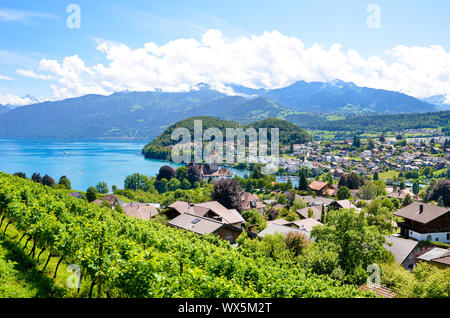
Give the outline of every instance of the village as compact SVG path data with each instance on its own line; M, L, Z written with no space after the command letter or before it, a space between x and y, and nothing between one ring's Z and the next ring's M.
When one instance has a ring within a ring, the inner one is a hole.
M390 230L383 234L385 238L384 248L393 255L397 264L410 271L420 262L426 262L446 269L450 264L450 214L448 190L448 177L450 153L450 143L448 139L436 141L409 143L402 139L369 141L364 146L358 138L353 140L331 143L311 142L304 145L293 145L292 152L279 160L281 176L289 176L288 183L273 182L273 178L260 174L260 165L255 165L252 174L243 178L236 176L225 167L214 164L186 164L186 171L196 171L202 187L210 185L212 192L219 192L217 185L235 182L239 186L238 201L230 208L230 189L219 190L226 193L210 194L220 199L196 203L174 199L166 205L152 202L124 202L120 195L108 194L91 202L98 205L120 206L127 215L149 221L162 216L166 225L203 236L212 235L227 241L234 246L238 246L239 238L243 233L252 240L263 240L266 236L300 234L310 241L314 242L313 228L325 225L329 212L345 209L365 214L367 218L371 217L367 211L377 202L390 207L390 214L385 214ZM366 283L362 288L370 289L385 296L394 295L383 287ZM178 172L165 167L172 174L166 181L175 180ZM437 183L444 183L444 190L433 190ZM439 197L430 197L432 191L440 193ZM155 184L160 183L163 178L157 176ZM71 196L80 197L80 193L72 192ZM253 179L267 181L251 183Z

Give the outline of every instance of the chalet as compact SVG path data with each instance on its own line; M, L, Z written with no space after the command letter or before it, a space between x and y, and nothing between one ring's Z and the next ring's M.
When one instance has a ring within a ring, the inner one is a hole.
M352 202L346 199L345 200L341 200L335 201L330 204L330 208L335 209L333 210L346 209L353 209L357 211L359 211L362 209L357 208Z
M332 185L326 182L316 181L314 181L308 185L308 188L316 193L316 195L321 196L323 195L332 196L336 193L336 188Z
M406 269L411 270L415 267L417 253L416 252L420 250L419 246L419 242L394 236L385 236L386 242L383 247L388 251L392 253L395 259L397 264L402 266Z
M239 228L241 228L245 221L239 213L234 209L228 209L216 201L195 204L182 201L177 201L170 205L169 204L166 214L169 218L173 218L186 213L212 219L225 224L229 224Z
M306 231L310 233L315 226L323 225L323 224L316 220L312 218L306 218L308 219L297 220L290 223L289 226L296 228L303 231Z
M396 198L402 200L404 200L407 195L409 194L414 201L419 201L420 199L420 197L414 194L410 189L406 189L402 190L398 189L399 190L395 190L388 194L387 197L392 198Z
M401 230L401 235L406 238L412 238L419 241L435 241L439 242L450 243L450 208L441 207L430 204L415 202L403 208L394 213L394 215L404 218L404 222L397 223Z
M295 198L303 200L307 205L308 207L315 206L319 206L324 205L322 206L327 207L335 201L334 199L333 199L322 197L319 196L314 198L313 196L304 196L296 195Z
M154 217L159 213L157 209L152 205L150 205L145 203L131 202L123 205L123 209L126 215L144 220L149 220Z
M168 226L176 228L182 229L202 235L207 235L211 234L215 236L219 237L230 242L230 243L234 244L239 236L243 230L232 225L228 224L206 217L199 216L194 214L187 213L183 213L175 218L168 222Z
M253 209L257 209L262 214L264 214L264 211L266 207L266 205L259 201L259 197L255 194L252 194L248 192L242 192L241 195L242 207L242 211L250 210Z

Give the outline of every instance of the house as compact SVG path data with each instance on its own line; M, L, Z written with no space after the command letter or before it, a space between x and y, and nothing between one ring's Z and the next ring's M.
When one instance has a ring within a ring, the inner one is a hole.
M144 220L149 220L154 217L159 213L157 209L153 206L145 203L129 202L131 203L127 203L122 206L125 213L129 216L138 218Z
M312 218L308 218L306 219L298 220L294 221L289 224L292 227L294 227L300 230L306 231L310 233L315 226L323 225L323 224L316 220Z
M301 219L306 219L311 218L317 220L315 221L320 221L322 218L322 206L311 206L313 207L308 207L301 209L295 211L299 214L299 215ZM313 211L313 215L311 217L309 214L309 210L311 210Z
M214 201L202 203L195 204L182 201L177 201L172 204L168 206L168 210L166 211L166 215L170 218L176 217L182 214L187 213L198 216L210 218L222 223L234 225L240 229L245 222L240 213L233 209L230 210L226 208L218 202Z
M216 163L203 164L199 164L189 163L186 167L195 166L200 170L200 173L203 180L209 180L210 178L214 180L215 181L222 179L230 179L233 177L233 173L231 172L227 169L223 167L219 169L218 164Z
M352 202L346 199L344 200L339 200L332 202L329 206L335 210L344 209L353 209L357 211L359 211L362 209L357 208Z
M398 189L399 190L395 190L388 194L387 197L392 198L396 198L402 200L404 200L407 195L409 194L414 201L419 201L420 199L420 197L414 194L411 190L407 189L402 190Z
M406 238L412 238L419 241L435 241L439 242L450 243L450 208L441 207L430 204L415 202L403 208L394 213L394 215L404 218L404 222L397 223L401 230L401 235Z
M266 207L266 205L260 202L259 198L256 194L252 194L248 192L242 192L241 195L242 207L242 211L250 210L253 209L257 209L262 214L264 214L264 211Z
M326 182L316 181L312 181L308 186L308 188L316 193L316 195L321 196L323 195L332 196L335 194L336 190L336 188L332 185Z
M228 241L233 244L234 244L239 236L243 230L232 225L228 224L206 217L199 216L194 214L187 213L183 213L175 218L168 222L168 226L176 228L182 229L202 235L207 235L212 234L223 239Z
M112 194L107 194L101 199L104 201L108 202L110 205L115 207L115 206L119 205L123 206L124 202L119 198L116 195Z
M402 266L406 269L412 270L415 266L416 260L415 254L418 249L419 242L413 240L405 239L400 237L384 235L386 242L383 247L388 251L392 253L395 259L397 264Z
M441 267L446 267L450 266L450 250L448 249L440 248L436 247L418 257L418 260L427 262L432 263Z
M322 206L327 207L335 201L336 200L328 198L322 197L315 197L315 198L312 196L304 196L296 195L295 198L303 200L307 205L308 207L315 206L319 206L324 205Z
M284 236L288 234L290 232L295 232L304 234L307 238L310 238L310 232L303 230L298 229L285 225L281 225L273 223L266 228L264 230L257 234L257 237L261 238L261 239L268 235L282 234Z

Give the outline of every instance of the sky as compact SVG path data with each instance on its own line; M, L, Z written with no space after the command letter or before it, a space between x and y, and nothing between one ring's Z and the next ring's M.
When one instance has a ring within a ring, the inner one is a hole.
M0 0L0 104L24 105L33 102L31 95L41 101L65 99L93 93L106 95L119 91L147 91L159 89L166 91L187 91L199 83L207 83L216 89L233 94L228 85L233 84L257 88L277 88L287 86L297 81L327 81L339 79L363 86L399 91L420 98L443 94L450 104L450 0L421 1L415 0L342 0L285 0L271 1L263 0L191 1L117 0L78 1L50 0Z

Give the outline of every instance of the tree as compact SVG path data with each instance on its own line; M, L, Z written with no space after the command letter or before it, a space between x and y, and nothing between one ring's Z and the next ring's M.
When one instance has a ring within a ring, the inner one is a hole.
M174 191L180 188L181 187L181 183L177 178L173 178L168 182L167 186L169 191Z
M367 181L363 187L362 187L360 192L361 194L362 199L367 200L372 200L376 198L377 196L377 188L375 184L373 182Z
M159 170L159 172L157 176L157 181L158 181L164 178L169 181L176 176L176 171L172 167L165 165L167 166L162 166Z
M314 212L310 207L307 212L308 214L308 218L312 218L314 216Z
M42 183L42 178L39 173L35 173L33 174L31 179L35 182L38 183Z
M240 212L242 209L241 196L240 198L241 189L239 184L236 180L232 179L222 179L214 183L214 189L211 195L212 199L220 203L228 209L235 209Z
M399 187L400 190L402 190L406 189L406 186L404 181L401 181Z
M316 238L317 244L328 250L338 253L338 264L347 273L347 281L358 284L364 282L364 276L367 266L376 262L385 260L389 255L383 246L386 240L375 226L369 226L363 213L358 213L352 209L342 209L338 211L330 211L327 215L327 223L322 226L317 226L313 228L311 236Z
M88 188L86 194L86 198L88 201L90 203L96 200L97 198L97 189L94 187L92 186Z
M188 169L188 180L190 183L194 185L196 181L197 182L201 182L202 180L202 173L200 169L200 168L195 165L190 165Z
M387 140L386 139L384 133L382 133L379 138L379 141L383 143Z
M375 148L375 144L373 140L371 139L370 138L367 145L367 149L370 150L374 149Z
M190 182L185 178L184 178L181 183L181 188L185 190L189 189L191 186Z
M353 141L352 145L357 148L360 148L361 144L360 138L356 135L355 135L353 139Z
M259 232L263 230L267 227L267 223L264 218L259 211L255 209L250 209L252 210L247 210L242 213L242 217L244 218L246 222L245 226L247 230L252 226L256 226L256 230Z
M375 172L373 176L373 180L375 181L380 179L379 178L378 172Z
M58 184L62 185L67 189L71 189L71 183L69 179L65 176L62 176L59 180Z
M137 173L135 173L132 175L127 176L124 182L124 188L128 190L133 190L135 191L140 190L147 191L150 187L150 181L147 176Z
M368 206L364 210L365 214L366 212L367 220L368 224L376 226L380 231L381 233L389 235L393 233L393 227L392 223L393 219L393 214L392 210L395 210L394 204L388 199L376 198L368 204Z
M302 191L306 191L308 188L308 183L306 175L305 171L304 173L303 171L300 175L298 189Z
M338 200L342 200L349 199L351 197L350 190L345 186L341 186L343 187L339 187L337 191L337 196Z
M25 173L23 172L17 172L13 174L15 175L13 176L21 177L19 178L27 179L27 177Z
M437 201L441 196L443 200L443 204L447 207L450 206L450 180L446 179L442 179L437 181L431 189L428 195L428 200L430 201L432 200Z
M413 183L413 185L412 190L415 195L417 195L420 191L420 186L418 180L415 180Z
M42 179L42 184L46 186L53 187L55 186L55 180L49 176L47 175L45 175Z
M303 251L307 248L310 243L310 242L309 238L304 234L299 232L296 232L292 231L287 233L284 239L285 239L286 246L292 251L295 256L297 256L303 253Z
M345 186L350 189L352 190L357 189L364 183L362 177L353 172L351 173L347 173L341 176L340 181L339 179L338 187Z
M250 176L251 179L258 179L263 178L263 174L261 173L261 169L259 165L255 165L253 169L252 174Z
M405 196L405 197L402 204L403 206L404 207L405 207L413 203L414 202L409 193Z
M158 190L160 193L164 193L168 191L168 183L167 179L164 178L160 180L157 185L158 189Z
M181 183L183 180L184 179L188 179L189 171L188 173L188 168L183 166L184 167L181 167L177 168L176 173L176 177Z
M99 182L96 186L96 190L97 188L98 193L106 194L109 193L109 188L107 184L107 183L100 181L102 182Z

